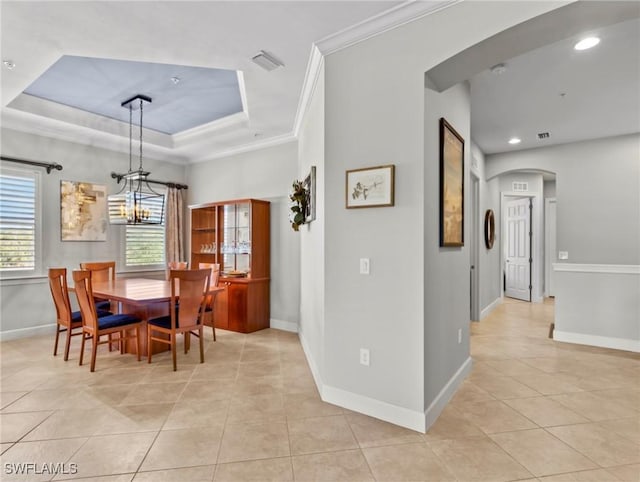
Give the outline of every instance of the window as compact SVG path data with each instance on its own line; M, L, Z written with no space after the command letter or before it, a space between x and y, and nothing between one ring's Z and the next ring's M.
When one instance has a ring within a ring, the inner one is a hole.
M165 225L164 224L134 225L126 225L126 240L125 265L128 267L141 266L156 266L165 264Z
M0 271L34 271L36 266L36 215L38 184L39 176L37 172L23 170L3 169L0 175Z

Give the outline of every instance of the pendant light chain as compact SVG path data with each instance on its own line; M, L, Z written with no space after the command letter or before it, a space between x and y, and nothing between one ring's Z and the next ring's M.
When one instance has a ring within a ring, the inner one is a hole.
M139 139L140 145L139 147L140 151L140 159L139 170L142 171L142 166L143 138L143 101L144 100L140 99L140 135Z
M132 114L133 110L131 104L129 104L129 168L128 172L130 173L132 169L132 139L133 133L132 126L133 120ZM131 190L133 186L133 182L130 178L128 182L130 190Z

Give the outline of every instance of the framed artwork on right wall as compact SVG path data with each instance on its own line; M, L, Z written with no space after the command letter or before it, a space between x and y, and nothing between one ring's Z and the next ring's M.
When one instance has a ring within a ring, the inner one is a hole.
M440 247L460 247L464 245L464 138L442 117L440 123Z

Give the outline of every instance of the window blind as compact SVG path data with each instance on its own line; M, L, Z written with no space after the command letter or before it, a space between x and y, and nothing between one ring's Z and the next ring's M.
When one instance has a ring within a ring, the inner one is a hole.
M126 225L126 243L125 266L138 266L161 265L165 265L165 223L161 224L154 224ZM160 207L162 201L158 200L158 207Z
M35 172L3 170L0 174L0 271L19 270L35 270L36 224L36 201L37 179Z

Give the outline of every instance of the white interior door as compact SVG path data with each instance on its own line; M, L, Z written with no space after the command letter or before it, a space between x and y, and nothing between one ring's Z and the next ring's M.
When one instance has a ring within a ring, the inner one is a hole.
M545 222L545 288L546 296L555 296L554 291L554 280L553 263L557 262L556 239L556 199L546 199Z
M521 198L505 202L506 210L506 254L505 265L506 277L505 296L527 301L531 301L531 198Z

